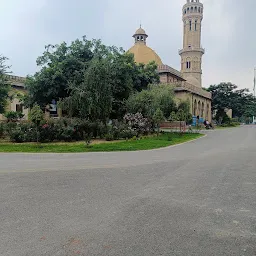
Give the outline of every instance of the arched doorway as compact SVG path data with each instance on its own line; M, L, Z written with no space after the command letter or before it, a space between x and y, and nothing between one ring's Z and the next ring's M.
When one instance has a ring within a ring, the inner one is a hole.
M195 100L194 102L193 115L196 116L197 114L197 101Z

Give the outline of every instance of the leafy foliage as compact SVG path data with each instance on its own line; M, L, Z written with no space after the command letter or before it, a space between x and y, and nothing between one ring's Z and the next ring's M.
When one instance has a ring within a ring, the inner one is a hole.
M7 119L8 122L15 122L23 118L24 116L25 115L20 112L10 111L8 113L7 111L4 115Z
M9 95L10 87L7 82L6 76L5 75L9 67L5 65L7 58L1 55L0 56L0 114L3 113L4 113L8 98Z
M34 105L32 109L31 109L29 114L29 118L32 122L33 123L37 125L41 124L40 123L44 118L44 114L39 105L35 104L37 105Z
M140 113L133 114L129 113L125 115L124 118L123 117L125 123L129 125L129 127L133 129L133 130L137 132L137 135L141 135L150 133L152 130L152 125L151 121L147 118L144 118L142 114Z
M217 111L216 119L218 121L227 119L225 109L232 109L234 118L235 117L241 118L246 117L250 117L256 114L256 101L252 94L250 94L248 89L240 89L235 85L231 83L221 83L217 85L211 85L208 89L212 94L212 109Z
M163 121L164 121L165 118L164 117L163 111L159 108L158 107L153 116L153 120L157 127L157 134L159 134L160 127L160 123Z
M116 119L121 119L125 113L125 102L134 91L141 90L147 87L149 83L158 82L157 66L154 62L147 65L137 65L132 54L124 53L124 51L115 47L109 47L102 44L100 40L87 40L85 37L81 40L77 40L68 45L65 42L59 45L48 45L43 55L37 59L37 63L42 69L33 76L27 78L26 84L28 91L28 95L25 102L28 107L36 103L43 107L48 104L54 99L57 101L62 101L59 106L67 112L69 116L87 118L94 121L98 119L105 122L107 118Z
M128 112L133 113L142 113L142 115L148 118L152 119L154 114L158 108L162 111L165 118L168 118L171 112L176 110L176 103L175 103L173 87L170 85L152 85L147 89L136 93L129 97L128 101L127 102L127 108Z

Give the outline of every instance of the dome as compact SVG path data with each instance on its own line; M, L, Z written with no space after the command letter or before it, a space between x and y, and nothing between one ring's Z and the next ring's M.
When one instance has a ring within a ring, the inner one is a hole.
M145 31L145 30L140 27L139 30L138 28L134 35L147 35Z
M144 44L135 44L133 47L128 50L128 52L134 54L134 58L136 63L142 63L147 64L153 61L155 61L157 65L163 65L163 64L160 58L155 52L155 51L150 48Z
M197 79L194 77L190 75L191 76L189 76L186 78L187 82L195 86L199 86L199 82L198 79Z

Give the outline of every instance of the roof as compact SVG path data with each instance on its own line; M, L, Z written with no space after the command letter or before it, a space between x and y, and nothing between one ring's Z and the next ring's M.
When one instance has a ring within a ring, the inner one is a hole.
M144 44L136 44L128 50L128 52L134 54L134 58L136 63L142 63L147 64L153 61L155 61L157 65L163 65L163 64L160 57L156 54L156 52L146 45Z
M140 28L136 30L135 34L132 36L135 37L137 35L144 35L148 36L145 31L145 30L140 27Z
M158 71L160 74L163 73L170 73L175 76L179 78L180 80L185 81L185 79L183 77L182 73L175 69L167 65L159 65L158 67Z

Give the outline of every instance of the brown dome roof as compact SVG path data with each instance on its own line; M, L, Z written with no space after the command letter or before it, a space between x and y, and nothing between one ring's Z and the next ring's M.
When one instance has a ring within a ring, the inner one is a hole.
M147 64L153 61L155 61L157 65L163 65L163 64L160 58L155 52L155 51L150 48L144 44L136 44L128 50L128 52L134 54L134 58L136 63L142 63Z

